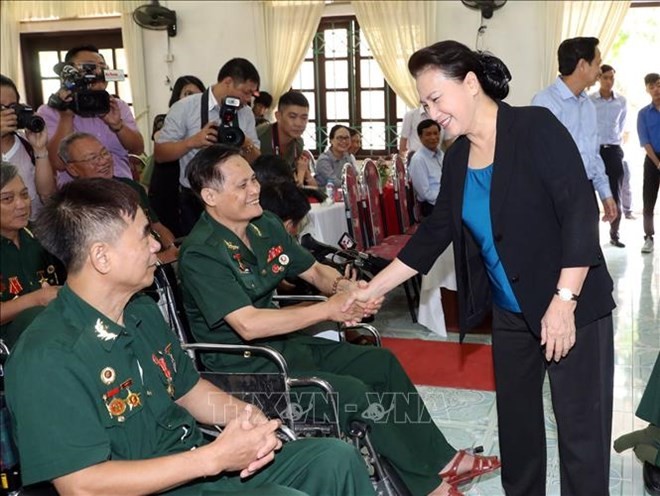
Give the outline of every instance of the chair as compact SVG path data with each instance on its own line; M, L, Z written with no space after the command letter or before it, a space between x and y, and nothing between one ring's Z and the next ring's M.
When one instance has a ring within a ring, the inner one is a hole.
M406 234L384 236L384 211L382 199L382 190L380 184L380 180L376 164L368 158L364 164L362 172L362 181L367 201L367 229L371 246L365 252L390 261L394 260L412 236ZM413 323L417 323L417 308L419 300L419 289L414 280L402 283L406 296L409 310Z
M358 251L363 251L367 244L367 234L365 230L364 219L364 197L355 167L349 163L345 163L342 173L342 189L344 198L349 235L356 241Z
M411 205L409 198L411 194L414 196L408 175L406 164L398 154L392 155L393 179L395 196L395 201L397 205L397 217L399 224L402 233L408 234L412 234L416 231L417 225L411 225L411 219L414 219L414 205Z

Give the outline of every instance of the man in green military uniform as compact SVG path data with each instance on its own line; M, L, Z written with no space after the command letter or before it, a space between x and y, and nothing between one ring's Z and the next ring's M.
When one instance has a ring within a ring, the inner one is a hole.
M2 163L0 171L0 338L11 348L20 333L34 316L39 311L55 297L61 283L62 273L58 274L59 265L55 258L48 253L35 238L27 226L31 210L31 202L28 191L16 167L7 163Z
M76 132L65 137L60 143L58 151L59 157L65 165L67 171L73 178L113 178L128 185L138 193L140 206L145 212L150 222L152 230L157 236L162 248L158 255L159 260L165 263L175 260L178 254L178 249L174 244L175 237L171 231L161 223L155 211L151 208L147 194L143 187L138 182L128 178L114 177L114 171L113 156L97 138L90 134L81 132Z
M109 179L83 179L66 184L39 215L35 231L45 246L66 263L70 277L56 299L24 332L6 366L6 392L17 441L24 484L51 480L60 494L176 494L351 495L374 494L363 462L353 447L339 440L306 440L287 443L283 448L275 433L280 421L266 419L261 411L230 396L200 377L149 297L134 298L134 294L152 283L159 245L150 233L148 220L138 205L138 196L129 186ZM227 425L214 441L205 440L196 422Z
M306 97L300 92L291 90L280 97L275 115L276 123L264 123L256 127L261 146L261 155L275 155L284 159L290 166L294 173L294 179L299 186L318 186L311 172L308 155L303 154L304 144L302 137L308 123L309 111L309 103Z
M435 425L412 383L395 357L387 349L339 343L308 336L295 332L322 321L353 321L376 310L381 302L372 302L363 309L349 306L355 284L332 268L318 263L285 230L282 222L269 212L263 212L259 202L260 187L250 166L233 148L214 146L199 152L189 166L188 178L192 188L205 204L205 211L182 245L179 266L185 308L195 338L201 342L240 343L252 341L275 348L286 357L292 375L318 376L329 381L338 393L340 421L346 431L352 420L369 420L375 450L390 460L413 495L427 495L440 483L438 472L451 468L455 476L465 478L497 468L499 462L453 449ZM330 297L327 301L308 306L276 308L272 299L274 290L283 278L299 276ZM207 357L203 363L212 370L236 369L260 371L266 367L257 357ZM450 494L450 476L433 495Z

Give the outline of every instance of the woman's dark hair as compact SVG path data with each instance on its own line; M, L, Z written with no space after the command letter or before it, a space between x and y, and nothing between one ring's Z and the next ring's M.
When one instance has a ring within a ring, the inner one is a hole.
M14 82L9 78L1 74L0 75L0 86L9 87L15 92L17 99L17 103L20 99L20 96L17 88Z
M291 166L281 157L269 154L265 154L258 157L253 164L252 168L255 173L257 179L262 186L273 183L286 182L295 182Z
M498 100L505 99L509 92L509 83L512 77L506 65L498 58L488 52L475 51L456 41L448 40L439 42L419 50L410 57L408 67L411 74L415 78L422 72L430 67L437 68L448 77L455 80L463 81L468 73L472 72L476 75L483 90L491 99Z
M278 216L283 222L290 220L295 224L299 224L307 214L311 208L309 201L303 191L292 182L280 182L263 185L260 192L260 204L263 209L271 212Z
M186 85L191 84L195 85L201 92L205 92L205 87L203 83L200 79L195 76L190 75L186 75L178 78L174 84L172 91L171 97L169 101L168 106L170 107L180 99L180 95L182 90Z
M334 139L336 132L340 130L341 129L346 129L350 134L350 128L344 125L338 124L332 127L329 134L329 138L330 140Z

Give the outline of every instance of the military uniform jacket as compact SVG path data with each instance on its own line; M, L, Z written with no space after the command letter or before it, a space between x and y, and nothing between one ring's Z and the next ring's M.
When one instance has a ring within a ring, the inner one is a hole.
M32 323L19 340L8 362L6 372L6 392L20 455L23 483L28 484L56 478L108 460L136 460L168 455L188 450L203 443L202 435L191 415L173 401L187 393L199 380L190 358L182 351L174 334L169 330L153 300L144 296L136 298L125 307L124 326L119 326L82 300L65 285L56 298Z
M247 228L252 250L248 249L234 233L204 213L182 245L179 257L179 272L183 289L184 305L195 341L202 342L243 343L242 338L223 320L227 314L247 306L259 308L275 308L272 298L279 283L286 277L294 277L309 269L315 261L311 254L301 247L296 240L287 233L280 219L270 212L264 212L262 216L252 221ZM210 368L217 369L236 362L231 357L205 356L204 363ZM268 338L269 345L279 338Z

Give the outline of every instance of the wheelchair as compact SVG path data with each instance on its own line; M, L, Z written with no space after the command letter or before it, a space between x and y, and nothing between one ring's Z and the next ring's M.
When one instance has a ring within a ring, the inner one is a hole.
M182 306L177 294L178 288L173 268L169 265L159 265L155 271L153 287L147 293L155 299L167 323L179 340L203 378L242 400L256 405L270 418L280 418L284 427L283 441L294 440L300 437L336 437L354 445L364 459L376 492L380 496L407 496L411 494L387 459L380 456L374 448L369 435L369 425L360 421L353 421L348 432L341 432L335 391L329 382L317 377L290 377L286 359L279 352L265 345L194 343L191 338L186 317L181 310ZM204 370L199 357L205 353L223 353L242 356L246 358L259 357L270 361L276 368L277 372L255 373L213 372ZM292 398L295 394L293 390L301 387L318 389L326 399L331 415L322 419L310 418ZM374 326L360 323L352 327L337 326L337 338L343 341L345 330L354 329L372 336L376 345L380 347L380 335ZM286 296L274 297L277 302L317 302L326 300L324 296L308 295L304 296ZM206 425L202 430L209 435L218 435L218 429Z

